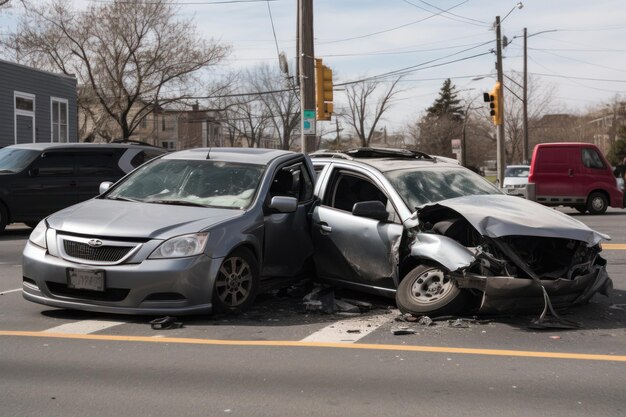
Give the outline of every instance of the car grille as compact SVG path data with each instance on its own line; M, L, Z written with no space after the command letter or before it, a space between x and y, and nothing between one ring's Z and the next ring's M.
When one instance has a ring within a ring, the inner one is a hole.
M91 246L85 243L68 240L64 240L63 245L65 253L70 257L84 260L102 262L116 262L120 260L130 252L135 246L109 246L105 245L97 247Z

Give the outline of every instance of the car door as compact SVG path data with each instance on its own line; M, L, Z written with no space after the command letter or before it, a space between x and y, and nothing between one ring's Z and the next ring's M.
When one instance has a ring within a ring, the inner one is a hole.
M403 226L396 221L398 217L380 183L371 174L359 169L335 166L323 177L326 182L320 204L314 209L312 219L312 234L315 251L314 258L317 273L320 279L352 284L357 287L364 286L385 289L394 288L397 281L398 249L403 231ZM389 216L388 222L353 215L352 209L357 202L377 200L386 205Z
M313 254L313 246L311 241L309 221L308 215L314 203L312 172L303 158L281 166L274 174L266 201L266 206L271 202L271 198L275 196L292 197L296 198L298 202L296 210L290 213L277 213L267 208L264 218L264 247L262 276L276 278L296 276L304 271Z
M91 198L99 194L99 187L102 182L108 181L115 182L125 174L119 167L117 162L119 157L116 153L121 152L113 148L111 149L105 149L78 151L75 153L77 174L77 186L78 200L83 201Z
M58 151L54 152L46 151L30 165L25 176L21 177L19 182L14 183L12 187L15 210L21 219L39 219L78 202L77 182L75 176L75 164L73 152Z

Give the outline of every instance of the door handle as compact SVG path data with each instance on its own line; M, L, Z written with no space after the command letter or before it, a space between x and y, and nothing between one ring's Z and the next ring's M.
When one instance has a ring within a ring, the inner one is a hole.
M332 226L331 228L328 224L324 222L319 222L321 223L317 223L318 228L322 231L328 233L332 232Z
M70 187L71 186L73 187L77 185L77 182L75 181L71 181L70 183Z
M570 167L570 169L568 169L568 176L572 177L573 175L573 171Z

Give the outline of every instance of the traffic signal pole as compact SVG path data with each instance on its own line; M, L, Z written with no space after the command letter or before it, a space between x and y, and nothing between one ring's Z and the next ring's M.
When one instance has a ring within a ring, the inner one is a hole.
M313 18L313 0L298 0L298 16L299 54L298 59L299 63L301 110L301 152L308 153L315 151L316 145L315 94L314 59Z
M501 90L499 108L500 116L499 114L500 123L496 125L496 148L497 154L496 158L497 168L497 178L499 187L503 187L504 173L506 160L505 159L505 134L504 123L505 119L504 114L504 107L503 92L504 88L503 79L502 51L501 38L501 33L500 16L496 16L496 40L497 46L496 50L497 56L497 81L500 85Z

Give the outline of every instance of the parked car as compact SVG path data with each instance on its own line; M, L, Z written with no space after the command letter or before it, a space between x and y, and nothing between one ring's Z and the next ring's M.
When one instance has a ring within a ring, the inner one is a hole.
M239 311L249 307L258 292L274 282L308 272L312 260L318 280L393 297L402 311L418 315L458 314L479 298L479 312L509 311L520 305L544 307L547 298L564 305L586 302L596 291L606 292L611 285L598 244L609 237L594 231L573 218L530 201L504 195L491 182L461 166L419 152L363 148L345 152L326 152L310 155L275 150L214 148L174 152L141 167L96 198L50 215L35 228L23 252L23 296L28 300L57 307L129 314L175 314L216 311Z
M513 195L525 197L526 195L526 191L530 169L530 165L510 165L506 167L504 172L503 189L508 195Z
M305 155L286 151L243 148L214 148L179 151L147 163L107 190L104 183L102 195L51 215L34 229L23 253L24 297L29 300L57 307L126 314L177 314L243 310L250 306L259 290L303 273L313 252L306 215L315 201L313 193L314 175L310 161Z
M595 145L587 143L544 143L536 145L533 154L528 182L528 198L549 206L566 206L573 207L581 213L588 211L592 214L603 214L609 207L624 208L624 192L618 188L619 184L612 172L612 168L604 156Z
M166 152L162 148L129 144L54 143L33 143L27 144L13 145L0 149L0 233L9 223L22 222L33 227L43 218L56 211L98 195L100 183L104 181L115 181L146 161Z

